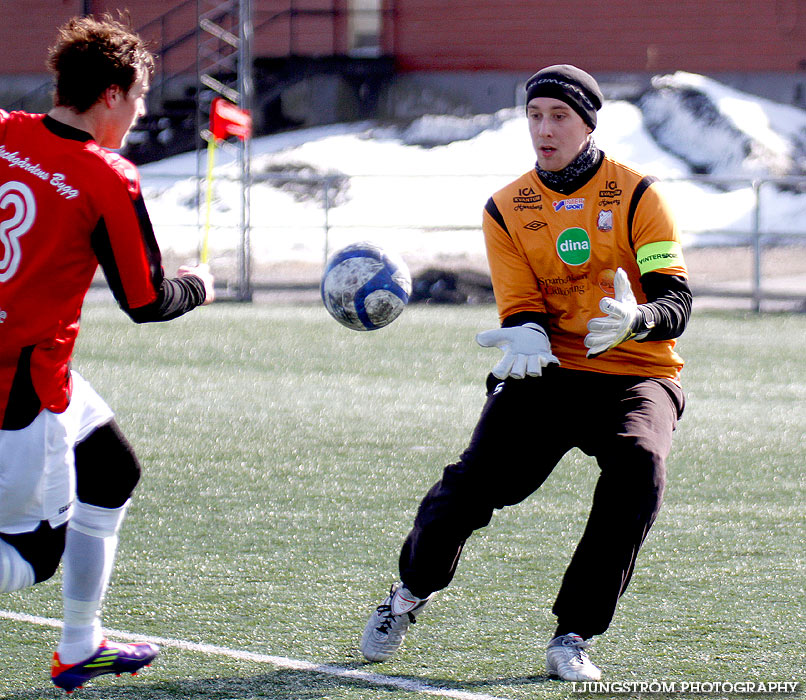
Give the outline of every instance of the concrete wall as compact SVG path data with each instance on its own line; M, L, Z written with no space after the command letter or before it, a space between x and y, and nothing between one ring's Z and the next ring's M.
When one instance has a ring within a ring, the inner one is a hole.
M420 71L400 74L384 88L380 97L381 117L409 119L427 113L445 113L459 115L490 113L502 108L520 105L524 100L523 86L532 72L517 73L486 71L472 72ZM794 105L806 109L806 73L760 73L716 72L705 75L734 88L781 103ZM648 87L653 74L605 72L592 71L607 99L635 99Z

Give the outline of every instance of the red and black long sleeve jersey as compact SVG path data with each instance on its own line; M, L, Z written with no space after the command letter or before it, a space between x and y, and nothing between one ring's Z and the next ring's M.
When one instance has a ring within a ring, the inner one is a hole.
M0 429L19 429L29 424L41 410L64 411L70 398L69 366L79 326L81 306L99 264L119 305L137 322L162 321L181 315L205 301L203 281L193 275L169 281L164 277L160 252L142 196L137 167L117 154L101 148L88 134L43 115L0 111Z

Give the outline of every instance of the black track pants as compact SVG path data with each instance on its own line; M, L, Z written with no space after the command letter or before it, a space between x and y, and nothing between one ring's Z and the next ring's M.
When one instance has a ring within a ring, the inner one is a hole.
M601 471L594 495L588 524L569 565L553 609L560 627L587 637L604 632L611 622L619 597L624 593L633 572L637 553L660 509L665 485L665 462L671 447L672 434L685 404L682 390L671 381L566 370L552 366L544 370L543 377L501 382L490 375L487 400L470 441L459 462L445 467L442 479L431 488L421 502L412 529L404 543L400 557L400 578L414 594L423 597L450 584L465 542L472 532L489 524L494 510L521 502L539 488L565 453L575 446L596 459Z

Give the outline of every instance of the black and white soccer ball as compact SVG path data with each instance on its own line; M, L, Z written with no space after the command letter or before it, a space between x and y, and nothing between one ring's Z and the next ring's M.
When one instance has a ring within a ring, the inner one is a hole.
M358 242L347 246L335 252L327 261L321 282L321 296L325 307L332 317L348 328L360 331L376 330L393 322L403 311L411 293L411 277L405 262L398 256L384 250L374 243Z

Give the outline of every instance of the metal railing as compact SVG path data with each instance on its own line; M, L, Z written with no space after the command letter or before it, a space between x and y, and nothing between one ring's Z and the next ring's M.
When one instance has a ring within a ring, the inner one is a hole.
M806 311L806 177L767 177L763 178L721 177L703 175L684 178L665 178L661 187L673 188L678 185L695 184L713 189L713 198L744 193L751 201L741 221L730 228L683 226L682 231L690 247L709 248L746 248L749 252L751 269L749 280L707 280L693 283L694 292L699 295L744 298L750 298L753 310L760 311L763 301L800 301ZM774 276L764 269L765 254L782 247L797 257L787 266L797 279L789 281L789 286L778 284L773 288ZM800 202L798 209L804 214L795 222L795 216L790 213L790 222L782 220L775 199L780 200L785 195ZM679 200L676 209L681 217L685 217L685 205ZM727 220L736 215L736 211L727 211L722 214Z
M351 241L367 238L388 242L405 255L422 257L416 250L429 248L434 260L484 261L484 249L480 226L481 208L489 195L514 178L513 174L411 174L392 175L300 174L299 170L252 174L253 202L278 202L263 213L253 210L250 238L257 251L251 251L256 269L250 272L256 288L278 282L275 268L269 278L259 268L267 250L272 262L299 261L322 264L331 251ZM662 185L679 218L687 256L712 251L712 256L705 255L706 266L691 280L696 295L748 298L754 310L761 311L762 301L806 301L806 178L718 178L695 176L664 180ZM697 184L702 208L709 208L711 226L691 226L697 215L688 210L686 189ZM227 241L236 233L223 212L211 224L218 233L219 260L227 257ZM784 265L793 267L790 276L773 274L763 265L766 254L785 249ZM162 174L144 176L146 197L154 195L176 176ZM182 237L192 237L193 222L179 224L154 217L155 229L183 230ZM771 210L780 205L780 196L785 195L790 210L803 211L801 218L792 213L782 226ZM741 252L741 264L721 263L721 275L716 265L731 248ZM229 178L223 176L216 179L224 189ZM787 287L789 276L795 281Z

